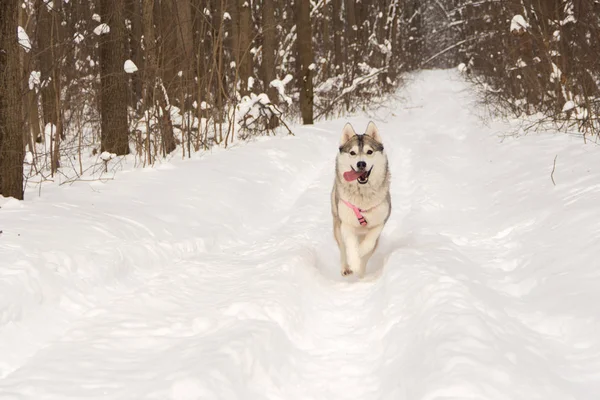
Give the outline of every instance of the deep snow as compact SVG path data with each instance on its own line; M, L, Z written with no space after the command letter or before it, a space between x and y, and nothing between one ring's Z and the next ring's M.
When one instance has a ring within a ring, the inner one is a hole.
M598 399L600 395L600 219L596 210L600 199L599 147L570 136L545 134L499 139L512 126L498 121L486 127L478 118L473 94L454 71L420 72L402 93L406 100L370 117L364 115L296 128L296 136L265 139L193 160L174 161L157 168L119 173L114 181L83 183L49 190L24 202L0 198L0 399L282 399L432 400L437 399ZM347 120L362 131L371 117L378 125L391 161L393 212L364 280L341 277L331 226L329 196L340 129ZM555 186L549 177L556 157Z

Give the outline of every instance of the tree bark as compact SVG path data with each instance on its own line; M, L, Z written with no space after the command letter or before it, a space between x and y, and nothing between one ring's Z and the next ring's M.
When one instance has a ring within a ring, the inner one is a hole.
M310 2L307 0L298 1L297 10L297 27L298 34L297 38L298 68L298 86L300 90L300 105L303 124L313 124L313 94L312 71L310 67L313 62L312 35L310 12Z
M248 95L250 91L248 84L249 77L251 76L252 70L252 57L250 50L252 35L252 18L250 4L249 0L238 0L239 30L240 37L238 41L239 47L238 51L239 61L240 79L241 83L240 88L240 92L242 96Z
M347 86L354 79L356 62L356 46L358 30L355 7L355 0L345 0L346 22L345 32L346 52L345 62L346 66L345 83Z
M275 59L277 31L276 26L273 0L263 0L262 9L262 30L263 34L262 61L263 86L270 100L273 104L277 105L278 93L276 88L270 86L270 82L274 80L276 76L275 71ZM269 120L269 128L272 129L278 125L278 119L274 117Z
M127 0L126 10L127 12L127 17L130 21L131 25L131 29L129 31L129 36L130 44L128 53L130 54L131 59L138 68L139 72L144 69L144 61L141 43L142 37L141 7L140 0ZM142 98L142 84L141 75L138 73L134 73L130 75L133 95L133 99L131 99L131 106L136 110L138 110L140 102Z
M101 92L100 96L101 114L101 151L106 151L120 155L129 154L127 106L127 82L124 70L125 54L125 40L126 36L125 25L125 0L100 0L100 15L102 22L107 24L110 28L110 32L100 35L100 68Z
M16 0L1 0L0 5L0 195L23 200L23 163L24 155L22 113L22 89L19 80L19 47L16 36L20 1Z
M332 4L333 10L333 14L332 21L333 19L334 42L334 74L338 75L343 73L345 63L344 54L342 51L342 37L344 33L344 26L343 21L341 17L341 0L333 0Z
M52 127L50 139L50 148L52 152L51 160L51 169L53 174L59 166L59 152L60 140L63 136L58 94L60 91L59 87L60 79L59 58L56 51L59 38L59 32L57 28L56 15L58 11L54 9L50 11L47 5L41 0L37 0L37 40L39 48L39 53L38 53L41 78L41 93L43 117L43 124L44 128L50 123Z
M158 71L158 61L154 27L154 0L144 0L143 7L143 22L144 44L146 55L146 64L145 77L144 81L147 86L147 96L153 106L160 108L159 124L165 153L171 153L176 147L170 113L164 87Z
M193 64L194 52L193 47L192 12L190 0L175 0L176 14L177 44L178 52L178 56L184 77L187 77Z

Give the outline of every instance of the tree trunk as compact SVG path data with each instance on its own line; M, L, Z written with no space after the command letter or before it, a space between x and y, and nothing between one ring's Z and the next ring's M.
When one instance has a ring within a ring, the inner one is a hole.
M37 40L39 48L39 53L38 53L41 77L41 93L43 117L43 126L47 127L49 123L52 128L50 138L51 143L49 143L52 154L51 157L51 168L53 174L59 166L59 148L60 140L63 136L58 97L60 80L59 59L57 52L59 37L56 20L56 15L58 11L54 9L51 12L44 1L37 0ZM46 137L46 130L43 135Z
M55 96L55 87L52 72L56 62L53 56L52 48L54 44L52 39L54 35L53 28L53 14L49 12L47 7L43 0L37 0L37 27L36 31L37 35L38 50L38 54L42 85L41 90L42 105L44 125L50 123L57 127L57 114Z
M355 0L345 0L346 22L345 32L346 36L345 38L346 46L346 56L345 61L346 65L345 84L349 85L354 78L356 61L356 43L358 31L355 8Z
M171 153L176 147L170 113L164 87L160 78L158 71L158 59L153 20L154 20L154 0L144 0L143 7L143 22L144 44L146 55L146 64L145 77L144 81L147 86L147 95L152 105L160 109L159 117L159 124L165 153Z
M387 28L388 32L388 39L392 48L390 54L387 55L387 63L388 69L387 74L393 83L396 79L400 63L401 47L398 32L398 22L400 10L399 7L398 0L392 0L392 4L389 9L391 13Z
M333 10L333 14L332 21L333 19L334 51L334 74L338 75L343 73L345 63L344 54L342 51L342 44L341 40L344 33L344 28L343 21L341 15L341 0L333 0L332 4Z
M129 36L130 44L128 53L130 54L131 59L138 68L139 72L144 69L144 61L141 43L142 35L141 10L140 0L127 0L127 17L131 22L131 28L129 31ZM142 99L142 84L141 75L138 73L130 74L133 97L131 100L131 105L134 109L139 111L140 100Z
M250 91L248 84L248 81L252 72L252 57L250 50L252 36L252 20L251 9L248 0L238 0L239 30L239 41L238 39L239 48L238 52L239 60L240 82L241 80L240 91L242 96L248 95Z
M22 116L22 89L19 80L19 51L20 51L16 36L18 19L19 0L1 0L0 5L0 133L0 194L7 197L12 197L23 200L23 164L24 154Z
M101 93L100 97L101 113L101 151L106 151L120 155L129 154L127 106L127 82L124 70L125 54L125 40L126 36L125 25L125 0L100 0L100 15L102 22L107 24L110 28L110 32L100 35L100 53Z
M195 13L195 17L193 26L194 38L194 44L196 55L195 74L197 78L196 86L196 116L199 122L198 127L198 131L194 147L197 152L202 145L207 148L204 136L202 120L208 116L206 112L201 105L206 99L206 77L208 74L206 56L208 54L207 47L209 40L206 40L207 34L207 27L209 26L205 12L206 7L209 6L205 0L194 0L193 7Z
M183 73L183 77L187 79L191 70L193 63L194 56L193 41L192 12L190 0L176 0L175 3L176 11L175 15L177 19L176 21L178 57ZM185 89L188 90L192 88L188 86L188 82L184 82Z
M168 101L171 104L179 105L182 108L178 101L178 97L181 79L178 75L181 67L179 63L180 59L177 28L178 22L175 7L175 0L165 0L157 2L154 16L154 21L156 25L158 35L154 35L158 40L158 52L156 53L159 61L160 72L157 73L166 89Z
M277 30L276 26L273 0L263 0L262 11L262 26L263 36L262 59L263 86L270 100L273 104L277 105L278 93L276 88L270 86L270 82L275 79L275 59ZM277 128L278 122L277 117L273 116L269 122L269 129Z
M298 48L297 50L299 63L298 64L298 86L300 90L300 105L303 124L313 124L313 89L311 65L313 62L312 38L310 12L310 3L308 0L298 1L297 12L297 31L298 29L297 44Z

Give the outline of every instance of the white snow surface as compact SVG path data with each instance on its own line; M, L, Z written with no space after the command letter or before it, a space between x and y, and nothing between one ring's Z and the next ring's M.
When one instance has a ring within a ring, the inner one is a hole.
M41 72L39 71L31 71L28 81L29 89L32 90L35 88L39 87L41 83Z
M529 28L529 24L526 22L525 18L521 15L517 14L512 18L510 27L510 31L512 32L516 31L518 32L526 30Z
M126 73L130 73L130 74L135 72L138 71L138 67L137 66L132 60L129 59L124 62L124 70Z
M20 26L17 27L17 32L18 42L25 51L25 52L29 52L30 51L32 47L29 36L28 35L24 28Z
M539 134L501 139L497 136L514 127L509 123L482 124L474 96L455 70L419 72L401 94L406 100L370 116L361 115L295 128L296 135L266 138L191 160L166 162L160 168L125 171L109 182L85 182L45 190L40 198L31 193L25 202L0 197L0 399L245 399L293 400L300 399L420 400L463 399L534 400L597 399L600 392L600 260L598 246L600 240L598 147L568 135ZM390 159L393 211L363 281L340 277L338 252L332 233L329 198L340 131L347 120L361 133L371 118L378 124Z
M98 35L99 36L101 35L110 33L110 27L109 25L105 23L101 23L93 30L94 34Z
M281 96L284 101L290 105L292 104L292 100L290 96L287 95L285 91L285 87L293 78L292 74L287 74L284 78L283 80L277 79L272 80L270 83L270 87L275 87L278 91L279 95Z

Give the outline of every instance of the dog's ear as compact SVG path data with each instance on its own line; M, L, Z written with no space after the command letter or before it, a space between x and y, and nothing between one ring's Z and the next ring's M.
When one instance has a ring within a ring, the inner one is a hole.
M374 122L370 121L366 129L365 135L369 136L376 141L382 144L382 140L378 130Z
M342 131L342 134L340 140L340 146L342 146L356 134L351 124L350 123L346 123Z

